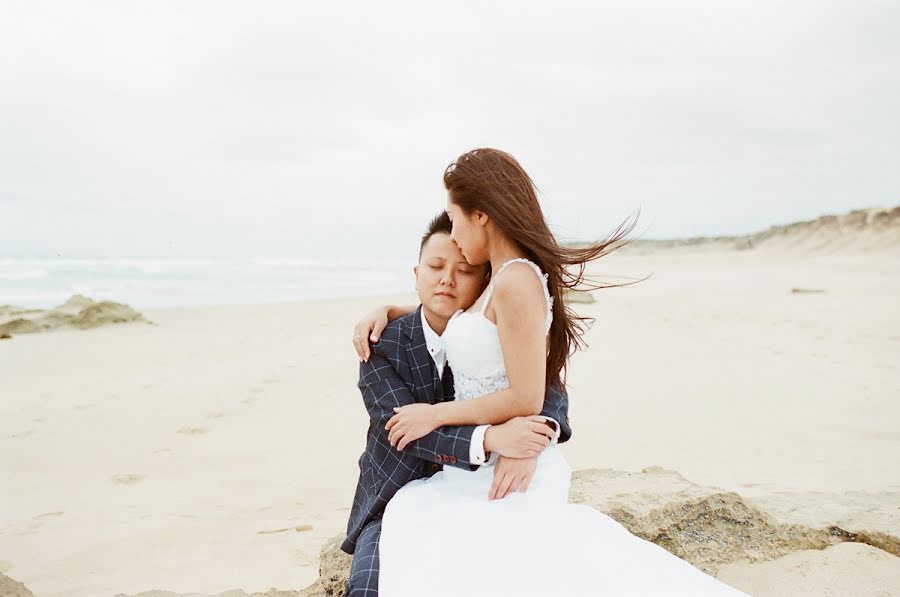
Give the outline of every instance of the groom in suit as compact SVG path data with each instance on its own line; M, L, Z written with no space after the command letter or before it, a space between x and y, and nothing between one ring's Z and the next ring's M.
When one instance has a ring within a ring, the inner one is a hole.
M414 403L433 403L454 399L453 373L447 365L441 336L451 316L460 308L467 309L476 301L486 286L488 265L474 266L468 264L450 237L451 222L443 211L430 224L421 242L419 264L415 267L416 287L421 304L414 312L396 319L389 324L371 347L371 355L360 363L359 387L370 417L366 448L359 461L360 474L342 550L353 556L347 595L354 597L373 597L378 595L379 545L382 517L386 504L400 488L410 481L432 475L446 465L475 470L481 465L495 463L494 497L501 498L516 489L497 479L509 478L513 470L529 479L534 471L533 462L525 458L525 446L538 451L553 443L567 441L571 435L568 417L568 398L563 388L549 387L540 417L517 417L502 425L446 426L408 444L401 452L391 445L385 426L397 407Z

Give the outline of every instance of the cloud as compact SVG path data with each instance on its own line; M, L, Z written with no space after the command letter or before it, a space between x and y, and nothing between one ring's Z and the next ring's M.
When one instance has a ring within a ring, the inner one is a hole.
M490 3L460 2L437 7L409 2L314 5L286 2L18 3L7 6L0 33L0 216L16 223L0 242L6 255L208 255L261 256L322 254L403 257L414 252L421 226L445 203L440 174L456 155L475 146L499 146L517 156L542 189L544 204L560 236L594 238L603 234L640 205L650 238L745 232L822 213L898 201L900 155L898 10L893 3L779 2Z

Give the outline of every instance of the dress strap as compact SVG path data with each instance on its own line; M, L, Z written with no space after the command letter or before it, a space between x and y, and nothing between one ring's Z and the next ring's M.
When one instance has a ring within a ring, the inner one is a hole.
M540 268L533 262L524 258L515 258L504 263L491 277L491 281L488 288L485 299L481 307L481 314L484 315L487 306L492 296L493 292L494 282L501 272L509 265L516 262L520 262L528 264L535 272L541 280L545 296L547 309L546 320L546 327L548 331L552 322L552 313L553 299L550 295L547 285L548 278L548 274L542 272Z

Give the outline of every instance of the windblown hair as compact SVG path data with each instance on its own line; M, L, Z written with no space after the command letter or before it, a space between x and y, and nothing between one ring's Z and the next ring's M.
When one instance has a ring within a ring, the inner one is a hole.
M479 148L463 154L446 168L443 178L450 200L468 214L476 210L484 212L499 229L548 275L548 289L553 301L553 316L546 372L547 384L564 385L568 358L578 349L584 347L585 322L593 322L592 318L578 316L564 301L564 289L591 290L629 285L635 283L607 284L591 281L585 274L585 267L588 262L608 254L631 241L627 238L637 224L637 215L622 222L600 243L582 247L569 247L558 244L548 226L538 200L534 183L522 167L510 154L492 148Z

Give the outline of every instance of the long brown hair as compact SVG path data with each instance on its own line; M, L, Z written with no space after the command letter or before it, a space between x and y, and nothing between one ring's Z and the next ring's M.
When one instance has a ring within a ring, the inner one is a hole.
M627 285L633 283L607 284L591 281L585 274L585 267L588 262L610 253L631 241L625 237L634 229L638 217L626 219L601 242L583 247L566 247L557 243L546 222L537 197L535 185L522 167L510 154L491 148L479 148L463 154L446 168L443 179L451 201L469 215L475 210L485 212L502 232L520 248L523 253L547 274L548 288L553 301L553 317L550 332L550 347L547 359L547 384L564 384L568 357L578 349L585 346L582 336L585 330L585 322L593 319L579 316L564 302L564 289L592 290ZM566 266L577 266L572 272Z

